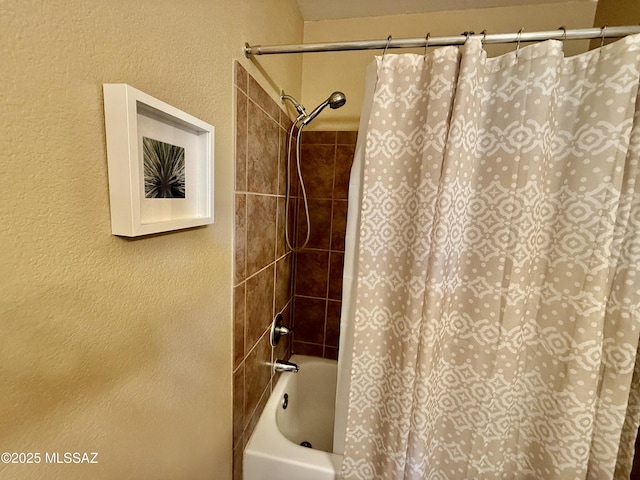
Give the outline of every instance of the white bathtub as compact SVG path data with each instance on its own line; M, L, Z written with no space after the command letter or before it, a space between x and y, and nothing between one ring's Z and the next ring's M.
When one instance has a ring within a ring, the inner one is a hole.
M283 373L276 384L244 452L243 465L243 480L337 480L343 456L332 453L337 365L336 361L301 355L293 355L289 361L299 364L299 373ZM288 395L288 407L283 410L284 394ZM301 447L300 442L309 442L313 448Z

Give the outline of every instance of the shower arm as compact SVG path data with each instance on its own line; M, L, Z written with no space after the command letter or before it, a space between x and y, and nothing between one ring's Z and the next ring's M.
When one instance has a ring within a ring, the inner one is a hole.
M300 103L295 100L295 98L290 95L286 94L282 89L281 91L281 95L280 97L282 101L287 100L292 103L299 115L295 122L297 122L301 119L307 116L307 114L304 107Z

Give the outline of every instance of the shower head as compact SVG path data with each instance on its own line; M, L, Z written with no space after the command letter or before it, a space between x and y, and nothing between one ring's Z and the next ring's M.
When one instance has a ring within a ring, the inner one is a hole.
M342 107L346 102L346 96L341 92L336 91L331 94L330 97L313 110L310 114L306 116L302 122L302 126L304 126L311 122L322 110L328 106L332 109L336 109Z
M337 91L332 93L330 97L328 99L329 105L331 109L336 109L342 107L346 102L346 97L344 93L342 92Z

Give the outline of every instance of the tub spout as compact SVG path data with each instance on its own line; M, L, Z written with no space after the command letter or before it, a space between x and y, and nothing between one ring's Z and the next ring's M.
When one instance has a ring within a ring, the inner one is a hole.
M286 361L280 360L279 359L274 362L274 371L277 372L290 372L297 373L299 369L298 365L294 363Z

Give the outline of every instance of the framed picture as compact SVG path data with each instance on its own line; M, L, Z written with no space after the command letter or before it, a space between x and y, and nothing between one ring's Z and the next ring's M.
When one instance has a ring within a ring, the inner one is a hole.
M214 222L213 169L214 127L126 84L103 84L110 198L112 234L122 236L133 237L210 224Z

